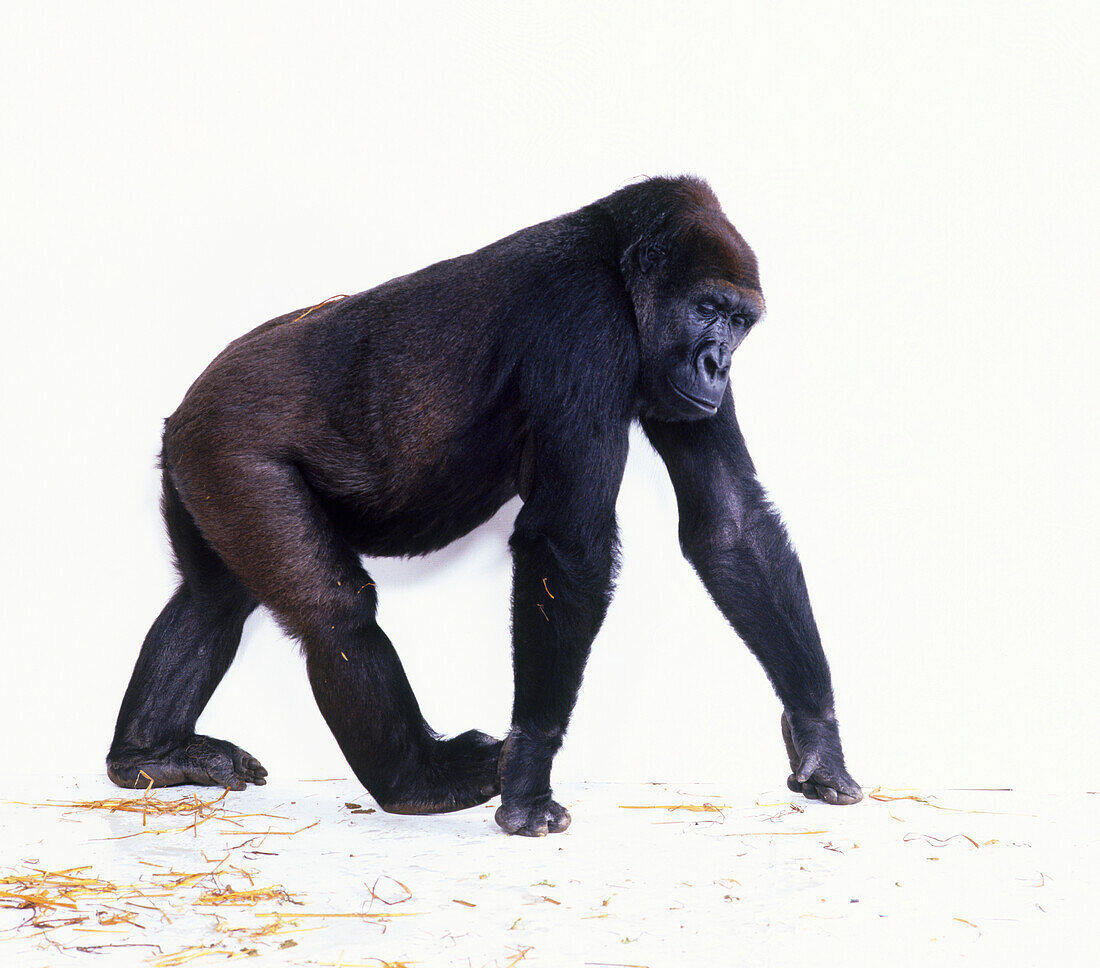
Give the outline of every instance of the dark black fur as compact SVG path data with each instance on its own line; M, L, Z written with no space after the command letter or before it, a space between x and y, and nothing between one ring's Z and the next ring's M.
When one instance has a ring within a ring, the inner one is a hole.
M566 829L570 816L551 799L550 770L570 717L590 647L609 605L617 553L615 509L632 421L638 420L667 465L678 497L681 545L719 607L759 659L782 700L792 788L837 804L859 800L860 792L844 768L828 673L797 558L761 490L736 422L727 379L730 354L763 311L755 259L703 182L682 177L634 184L580 210L365 292L275 319L234 342L207 368L166 423L163 452L165 517L183 582L148 634L122 705L107 768L121 785L196 783L240 788L267 775L257 760L230 744L193 734L196 720L235 655L245 617L261 603L303 644L310 681L320 708L356 775L386 810L424 814L468 807L502 793L498 821L508 832L535 835ZM359 556L413 555L440 548L484 522L517 492L524 499L511 540L515 566L513 613L515 693L512 730L503 744L475 731L444 741L427 727L392 645L375 620L377 595Z

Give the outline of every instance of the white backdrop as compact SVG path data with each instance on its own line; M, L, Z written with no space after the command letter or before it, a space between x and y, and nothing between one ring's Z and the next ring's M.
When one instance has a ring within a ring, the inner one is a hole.
M206 363L232 338L282 311L362 289L586 203L643 174L691 172L707 177L758 256L770 315L735 356L733 386L748 444L800 550L831 665L850 767L863 784L1093 787L1100 781L1090 742L1100 734L1096 689L1097 493L1097 7L1092 3L792 4L593 4L287 5L190 3L180 6L28 3L8 12L1 62L3 291L3 771L99 771L138 645L174 585L157 509L159 426ZM662 465L636 436L619 504L625 565L557 771L558 779L714 779L780 786L787 772L778 731L779 707L757 665L724 623L677 550L674 499ZM429 720L438 730L506 729L510 704L507 539L516 502L480 531L431 559L369 563L381 587L381 621L397 645ZM350 776L312 701L297 648L262 614L250 620L240 656L199 726L250 749L280 778Z

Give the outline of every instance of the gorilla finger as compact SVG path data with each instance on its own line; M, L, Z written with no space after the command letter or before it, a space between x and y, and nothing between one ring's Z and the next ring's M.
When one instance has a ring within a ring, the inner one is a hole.
M838 793L843 797L848 798L845 802L858 802L863 799L863 794L862 790L856 782L849 777L843 777L837 784Z
M526 814L521 807L502 805L495 811L495 821L508 835L517 834L526 822Z
M798 772L800 758L794 745L788 719L785 712L781 716L781 731L789 762L792 773Z
M562 807L559 812L554 810L548 811L548 833L557 833L565 831L571 825L571 816L568 810Z
M243 750L235 749L232 757L234 771L239 777L243 777L247 782L258 783L267 773L258 760Z
M804 783L810 780L811 777L820 763L820 755L816 752L810 752L803 758L798 770L795 775L798 781Z
M246 789L247 784L231 767L218 764L210 766L206 771L205 779L197 782L202 782L206 785L213 785L239 792Z
M527 825L518 829L516 833L522 836L533 837L546 837L549 833L549 824L547 818L544 816L535 821L529 821Z

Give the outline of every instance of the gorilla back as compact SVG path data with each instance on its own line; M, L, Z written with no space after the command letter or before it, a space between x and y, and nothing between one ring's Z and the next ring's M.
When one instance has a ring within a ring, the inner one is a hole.
M147 635L122 705L108 761L108 774L119 785L197 783L242 788L267 776L259 761L230 743L195 734L195 722L235 654L246 615L261 603L302 643L316 702L357 776L385 810L414 814L460 809L502 794L496 820L509 833L539 835L566 829L570 815L551 798L550 771L574 705L587 655L610 600L617 550L614 507L625 464L629 425L638 419L669 469L679 502L681 544L718 605L764 666L782 702L792 788L835 803L855 802L861 794L844 768L829 677L796 556L763 496L737 426L728 381L730 355L764 311L754 257L703 182L683 177L634 184L584 208L367 291L273 319L228 346L196 381L164 428L164 514L182 583ZM514 529L513 650L515 690L512 727L503 743L476 731L444 740L427 727L392 645L376 621L376 591L358 556L419 555L444 546L484 522L517 492L524 500Z

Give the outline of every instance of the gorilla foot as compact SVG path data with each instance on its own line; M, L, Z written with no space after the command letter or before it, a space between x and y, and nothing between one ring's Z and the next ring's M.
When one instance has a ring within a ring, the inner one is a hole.
M108 756L107 771L109 778L118 786L130 789L145 788L151 781L154 788L188 784L223 787L236 791L244 790L248 784L265 785L268 771L250 754L229 742L197 734L166 750L113 752Z
M495 819L499 826L508 834L532 837L540 837L565 831L571 823L571 817L568 810L550 798L541 798L533 804L518 803L503 805L495 812Z
M541 733L513 726L503 747L499 765L500 784L502 791L502 802L495 814L496 823L509 835L540 837L565 831L571 823L570 813L553 799L549 781L552 761L561 744L561 732L551 731Z
M452 812L484 803L501 792L496 771L503 742L476 730L472 730L452 738L437 742L431 749L427 764L415 774L400 778L391 785L391 792L374 797L385 812L418 815Z
M781 729L792 773L787 780L788 790L834 805L849 805L860 801L863 795L859 786L846 770L835 719L796 719L794 727L785 711L781 719Z

